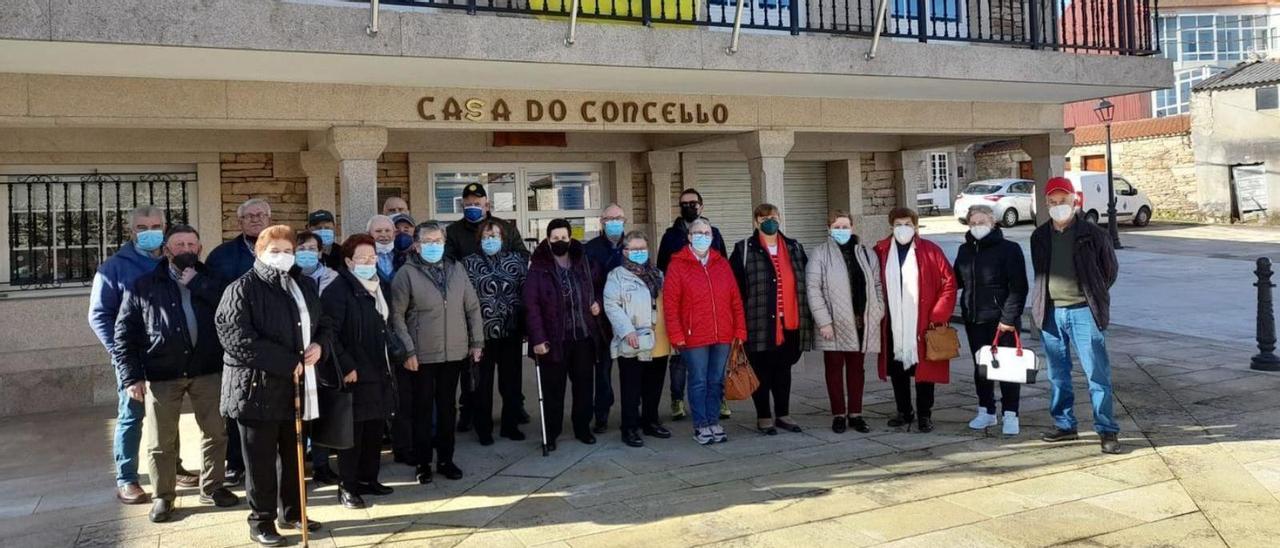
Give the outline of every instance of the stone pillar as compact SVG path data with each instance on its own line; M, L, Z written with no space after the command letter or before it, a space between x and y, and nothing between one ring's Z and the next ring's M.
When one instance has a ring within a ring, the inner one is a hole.
M1043 191L1044 185L1050 178L1064 175L1064 160L1073 145L1073 136L1063 132L1048 133L1026 136L1021 139L1022 150L1030 156L1032 164L1032 177L1036 184L1035 202L1036 206L1036 223L1040 224L1048 220L1048 208Z
M828 202L831 209L841 209L853 216L860 216L863 212L863 200L862 196L864 183L861 162L858 156L847 159L827 162Z
M766 202L773 204L781 211L785 225L786 213L784 194L784 178L785 158L794 144L794 132L783 130L762 130L738 136L738 148L747 156L752 183L751 190L753 206Z
M369 218L378 213L377 194L377 161L387 143L387 129L382 127L360 126L335 126L328 131L328 149L337 162L341 196L341 231L342 237L364 231Z
M651 151L642 154L642 164L649 173L648 177L649 187L648 196L650 235L654 250L664 231L673 221L672 214L671 189L672 175L680 169L679 154L675 152L663 151Z
M300 152L300 165L307 178L308 212L322 209L333 212L336 206L335 199L336 194L335 189L338 162L327 149L322 148L305 151Z

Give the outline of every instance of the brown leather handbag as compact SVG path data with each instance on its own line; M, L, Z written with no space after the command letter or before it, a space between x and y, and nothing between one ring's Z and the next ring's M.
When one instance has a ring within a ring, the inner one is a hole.
M737 401L749 399L759 386L759 380L755 375L749 363L746 352L741 341L734 341L731 348L726 366L726 375L724 383L724 394L726 399Z
M948 325L942 324L928 329L925 333L926 359L930 361L945 361L957 358L960 354L960 344L957 330Z

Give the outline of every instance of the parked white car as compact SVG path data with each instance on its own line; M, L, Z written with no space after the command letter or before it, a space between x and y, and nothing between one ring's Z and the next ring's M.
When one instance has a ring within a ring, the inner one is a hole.
M1087 171L1071 171L1064 175L1072 182L1081 198L1079 206L1085 220L1095 224L1107 222L1107 176L1105 172ZM1119 174L1114 174L1114 188L1116 196L1116 211L1117 223L1128 221L1139 227L1146 226L1150 221L1154 209L1148 197L1125 177Z
M1022 221L1034 221L1035 209L1035 184L1031 180L1010 178L981 180L969 184L957 198L953 210L960 223L965 223L969 208L974 205L985 205L992 208L997 220L1005 227L1011 227Z

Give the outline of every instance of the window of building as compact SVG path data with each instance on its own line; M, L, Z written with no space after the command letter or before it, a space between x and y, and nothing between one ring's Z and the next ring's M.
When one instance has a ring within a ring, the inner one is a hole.
M1236 61L1245 59L1252 53L1264 54L1276 48L1275 37L1268 23L1269 15L1263 13L1236 15L1178 15L1160 17L1161 55L1176 61L1184 62L1207 61Z
M7 222L0 224L0 233L8 248L0 260L0 288L18 290L86 286L90 284L98 266L131 238L128 214L135 207L151 204L166 210L168 223L189 223L189 210L194 207L196 173L192 171L133 173L104 173L88 170L76 172L42 173L33 170L25 173L0 174L0 202L7 212Z
M1255 88L1255 106L1256 110L1271 110L1279 108L1278 101L1278 86L1270 86L1272 87Z
M600 230L598 215L606 202L604 195L603 166L596 164L461 164L432 167L430 178L433 206L432 217L448 222L462 217L461 195L463 187L471 183L484 184L494 215L517 222L525 238L543 238L545 225L553 218L564 217L574 225L574 237L585 240L595 236Z
M1153 101L1155 117L1163 117L1189 113L1193 87L1202 81L1222 71L1220 68L1203 66L1176 72L1176 87L1155 91Z
M928 15L930 20L945 21L958 21L960 13L960 0L928 0L927 3L929 11ZM920 3L916 0L893 0L891 13L895 18L917 18Z

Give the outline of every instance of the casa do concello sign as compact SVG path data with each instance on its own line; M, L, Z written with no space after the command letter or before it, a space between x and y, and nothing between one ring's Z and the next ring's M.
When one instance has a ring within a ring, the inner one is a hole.
M559 99L543 100L508 101L502 98L491 101L474 98L461 99L453 97L439 99L428 95L419 100L417 107L420 119L431 121L510 122L515 115L517 121L534 122L565 122L571 112L576 113L582 122L593 123L708 125L722 125L728 121L728 107L719 103L711 104L678 102L596 101L567 102Z

